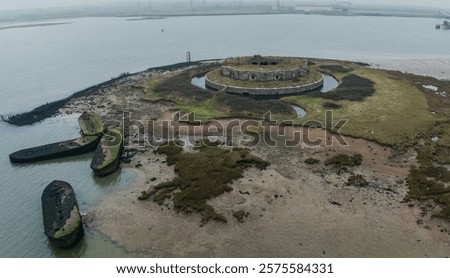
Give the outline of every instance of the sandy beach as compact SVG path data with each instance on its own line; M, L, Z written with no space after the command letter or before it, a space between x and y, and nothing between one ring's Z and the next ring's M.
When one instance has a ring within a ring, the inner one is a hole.
M285 147L282 143L275 147L260 145L250 147L251 153L267 160L272 164L265 170L250 168L244 172L244 177L231 183L233 190L207 202L228 219L228 223L210 221L203 225L198 214L177 213L170 202L166 202L161 206L150 200L137 200L140 193L164 181L170 180L175 177L173 166L167 166L166 157L154 152L155 146L140 146L136 143L146 137L131 130L125 140L132 143L133 155L122 167L132 169L138 173L136 181L127 188L109 195L104 198L87 212L86 221L89 226L108 237L129 252L160 257L450 257L450 223L431 217L436 205L405 201L408 188L405 180L410 165L416 164L416 154L413 150L396 156L390 148L366 140L344 137L349 146L338 145L310 147L303 143L295 147ZM129 111L135 120L154 120L158 123L164 120L170 120L174 112L170 103L155 103L141 101L143 91L134 84L164 75L168 72L158 71L133 75L92 95L70 100L58 113L64 114L79 113L87 110L98 112L106 122L120 122L124 111ZM427 63L415 60L402 62L391 60L372 66L434 76L441 79L449 76L450 61L431 60ZM324 161L336 153L359 154L363 156L363 164L343 171L323 164L311 165L303 161L311 157ZM359 187L346 184L348 176L359 173L369 182L368 186ZM311 129L309 135L315 138L325 138L330 135L322 129ZM239 208L249 213L242 223L231 215ZM306 132L300 126L287 129L288 134L295 132ZM237 134L235 139L240 140L242 135Z

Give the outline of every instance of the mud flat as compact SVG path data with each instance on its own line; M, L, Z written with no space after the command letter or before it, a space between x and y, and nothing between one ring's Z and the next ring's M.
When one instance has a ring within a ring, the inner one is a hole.
M352 147L316 148L299 147L294 149L258 147L252 148L252 153L268 160L273 164L263 171L251 168L245 172L244 177L230 185L234 190L207 202L228 219L228 224L213 221L201 226L201 215L177 213L168 201L161 206L151 201L137 201L138 193L154 186L162 181L169 181L175 177L174 170L164 164L165 157L157 154L149 156L145 153L135 155L134 160L141 161L140 178L137 183L117 194L108 196L91 209L90 213L94 219L93 226L131 252L149 252L163 256L188 257L237 257L241 256L258 257L313 257L443 257L449 255L449 235L439 231L444 225L435 219L426 219L424 225L417 225L420 209L402 203L407 191L406 185L403 181L409 169L402 164L396 164L389 159L389 150L377 144L360 139L347 138ZM330 155L342 152L363 154L363 164L340 174L332 167L306 165L304 161L307 157L313 156L323 161ZM351 172L360 173L370 181L368 187L360 187L345 185ZM245 211L248 215L241 223L231 215L238 210ZM324 136L323 131L317 131L316 136ZM152 176L159 177L152 182Z
M438 79L449 80L450 78L450 58L428 59L389 59L373 58L366 61L372 65L372 67L381 69L396 70L409 73L425 76L430 76Z
M302 134L303 142L293 147L285 147L282 136L275 137L276 146L242 144L254 155L271 163L265 170L248 168L241 178L234 180L230 185L233 190L207 200L207 204L227 219L228 223L217 221L202 222L202 216L198 213L177 212L172 201L167 199L160 204L151 200L137 200L142 191L150 190L159 184L170 181L177 177L174 165L168 166L166 155L157 153L158 138L163 137L161 132L150 136L141 130L140 122L151 122L157 127L163 127L163 122L172 119L177 110L211 109L210 94L202 91L181 105L178 101L184 97L182 93L173 94L171 99L166 99L157 94L151 94L159 81L184 71L180 69L174 71L150 71L126 77L111 86L103 87L89 94L67 100L57 111L62 114L80 113L86 110L95 111L108 123L125 124L123 166L137 171L139 178L127 188L107 196L89 210L90 226L107 236L130 252L147 253L151 256L176 257L413 257L450 257L450 226L448 221L432 217L439 206L430 201L422 202L407 198L409 189L406 180L411 165L418 165L417 152L413 146L401 150L375 142L348 136L343 138L347 144L340 144L336 141L330 145L311 146L306 139L333 139L332 134L322 129L287 126L285 135ZM326 165L326 161L338 154L361 155L361 161L351 166ZM236 133L232 143L248 142L248 134ZM338 101L331 100L337 107L341 104L359 108L358 104L348 100ZM196 126L180 135L187 137L197 134ZM223 125L242 117L229 117L218 121ZM355 73L370 77L364 69L357 69ZM340 69L343 76L345 69L334 65L332 69ZM195 152L191 147L185 147L184 152ZM196 73L202 73L194 66L188 66ZM220 146L220 148L233 148L233 146ZM124 115L129 121L121 121Z

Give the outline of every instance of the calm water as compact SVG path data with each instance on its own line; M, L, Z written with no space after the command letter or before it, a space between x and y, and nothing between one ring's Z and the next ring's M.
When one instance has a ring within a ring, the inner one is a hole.
M78 137L79 128L77 122L78 115L52 118L33 126L17 128L0 123L0 127L2 131L2 146L0 150L0 167L1 171L0 182L0 257L45 257L54 256L58 257L75 256L89 257L102 256L121 256L126 255L123 251L104 239L98 234L88 229L84 241L71 251L60 251L49 246L47 239L43 232L43 227L40 197L46 185L55 179L65 180L72 185L76 193L79 206L81 211L86 211L90 205L95 204L103 195L124 187L134 180L135 174L129 171L122 171L106 178L98 178L94 177L89 167L92 153L63 159L58 159L40 163L12 165L9 161L8 154L18 149L51 142ZM91 245L96 246L95 250L86 247Z
M186 52L190 51L194 60L258 54L301 56L361 60L369 58L450 58L450 37L448 33L434 29L435 19L360 17L336 17L293 15L254 16L182 17L143 21L127 21L123 18L94 18L72 19L73 24L42 27L0 30L0 115L6 115L26 111L38 105L68 96L72 93L126 72L135 72L151 67L185 61ZM33 126L19 128L0 123L1 144L0 157L0 257L50 257L85 256L89 257L124 256L128 255L100 235L89 230L83 242L74 250L63 252L51 249L43 232L40 203L40 196L45 186L54 179L62 179L71 183L75 189L81 210L86 210L103 196L129 184L135 178L131 172L123 171L111 177L102 179L94 178L89 168L91 154L65 159L27 165L11 165L7 154L22 148L77 137L78 127L75 116L53 118ZM3 22L0 27L9 26Z
M334 78L332 76L323 74L324 80L323 86L319 89L321 93L326 93L330 91L338 86L338 81ZM195 77L191 79L191 84L198 87L203 89L207 89L204 76L199 76L201 77ZM291 106L297 115L298 118L304 117L307 113L304 109L300 107L295 105L291 105ZM281 96L271 96L268 98L278 98Z

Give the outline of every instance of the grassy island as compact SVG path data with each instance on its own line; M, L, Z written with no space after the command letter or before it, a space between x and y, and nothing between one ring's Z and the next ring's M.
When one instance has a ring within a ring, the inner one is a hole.
M304 77L314 80L322 73L331 75L339 81L339 86L328 93L312 92L266 100L260 100L244 96L228 94L223 92L215 92L193 86L190 82L193 77L207 74L223 79L218 65L209 65L184 71L142 84L141 87L145 89L145 99L152 101L166 100L172 102L176 108L186 113L195 112L196 120L206 121L212 119L224 117L241 117L260 119L264 113L270 111L274 120L289 120L298 125L309 125L318 121L325 123L325 111L329 110L333 111L333 121L346 120L346 124L339 130L341 134L377 142L403 152L410 148L419 149L419 162L421 166L411 168L409 181L411 186L410 198L433 199L443 206L442 213L436 214L445 218L450 218L450 208L447 173L442 166L449 165L448 159L442 159L443 154L450 153L450 97L428 90L426 85L433 85L443 92L450 92L450 82L387 70L372 69L362 64L351 62L309 59L309 75ZM308 112L305 117L297 118L289 105L300 106ZM226 80L236 85L254 85L253 81ZM264 86L274 87L281 86L278 81L264 83ZM432 136L439 136L439 142L431 142ZM290 67L299 62L295 61Z

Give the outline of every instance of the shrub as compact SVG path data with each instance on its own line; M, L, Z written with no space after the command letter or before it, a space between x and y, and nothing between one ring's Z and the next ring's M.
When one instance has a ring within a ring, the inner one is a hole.
M158 184L151 191L143 193L139 199L145 199L152 195L155 202L161 204L166 200L173 200L175 209L186 213L197 212L202 214L202 222L206 222L212 220L227 222L227 219L222 215L216 212L207 202L207 200L233 190L228 184L232 181L242 177L244 170L249 167L254 166L260 169L265 169L270 163L258 157L251 155L247 149L242 149L236 148L232 150L223 149L219 147L207 147L199 148L197 153L183 153L179 147L175 143L171 142L166 146L160 148L159 152L167 155L167 161L175 162L175 172L179 175L172 180Z
M446 153L449 151L447 148L437 147L436 143L430 143L419 147L417 159L421 167L411 166L407 181L409 188L408 197L421 200L424 199L431 199L440 205L440 210L434 216L450 220L450 187L445 184L450 182L450 172L446 167L434 165L436 163L448 161L440 158L442 153Z
M366 187L370 184L369 183L362 175L358 174L352 174L348 179L346 185L349 186Z
M325 161L325 165L347 166L357 166L361 165L362 161L362 155L358 154L352 155L354 156L349 156L345 154L339 154L330 158Z
M248 217L249 213L244 211L245 210L239 210L234 212L233 213L233 217L234 217L240 222L244 222L245 218Z
M320 163L320 160L313 158L309 158L304 161L304 162L308 164L312 164L311 165Z

